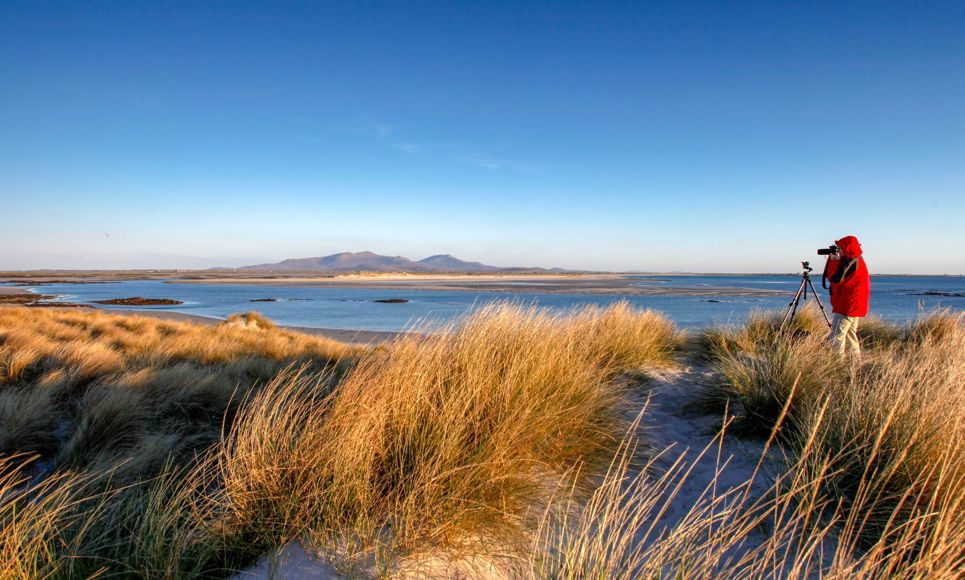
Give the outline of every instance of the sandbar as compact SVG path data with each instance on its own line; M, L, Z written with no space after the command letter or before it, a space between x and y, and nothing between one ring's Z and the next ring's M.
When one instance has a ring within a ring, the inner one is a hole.
M273 286L335 288L398 289L417 291L448 291L559 294L585 294L651 296L786 296L788 291L740 287L687 285L684 276L653 276L598 274L536 275L487 275L363 274L365 275L303 276L256 278L226 276L200 279L180 279L166 281L175 284L230 284L269 287Z

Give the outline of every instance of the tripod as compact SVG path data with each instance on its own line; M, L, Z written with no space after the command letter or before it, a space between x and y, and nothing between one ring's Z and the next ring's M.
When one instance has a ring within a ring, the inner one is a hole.
M808 261L802 261L803 272L801 284L793 300L789 303L780 327L781 331L793 319L795 315L802 298L806 301L807 297L807 290L809 287L829 327L831 327L831 322L827 315L818 293L813 284L810 277L811 268Z

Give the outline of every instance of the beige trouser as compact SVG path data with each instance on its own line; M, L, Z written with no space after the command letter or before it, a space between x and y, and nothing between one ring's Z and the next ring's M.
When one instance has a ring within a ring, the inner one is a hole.
M861 352L860 345L857 335L857 330L860 318L847 316L834 312L832 322L832 328L830 336L830 340L839 354L843 356L847 352L856 357L860 357Z

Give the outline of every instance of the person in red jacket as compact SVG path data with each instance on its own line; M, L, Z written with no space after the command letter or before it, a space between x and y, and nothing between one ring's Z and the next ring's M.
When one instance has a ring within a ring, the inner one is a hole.
M829 258L824 275L830 284L830 299L833 315L831 340L840 354L848 352L860 358L860 346L857 336L859 320L867 315L869 310L870 277L862 254L862 250L857 238L853 236L846 236L834 242L838 249L837 254Z

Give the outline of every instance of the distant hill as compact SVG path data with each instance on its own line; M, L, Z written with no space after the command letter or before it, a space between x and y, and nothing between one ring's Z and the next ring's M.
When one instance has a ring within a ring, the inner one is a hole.
M457 272L484 272L501 270L497 267L483 264L479 262L468 262L457 258L448 254L441 254L428 257L417 263L430 268L434 271Z
M344 272L397 272L420 273L449 273L453 272L468 273L495 272L564 272L560 269L532 268L520 267L502 268L481 263L464 261L448 254L434 255L418 261L414 261L402 256L386 256L367 252L345 252L319 257L288 259L275 263L258 264L239 268L246 270Z
M428 271L428 269L409 259L399 256L392 257L379 255L371 252L345 252L327 256L293 259L287 259L280 262L247 266L241 269L268 270L312 270L332 272L363 271L372 272Z

